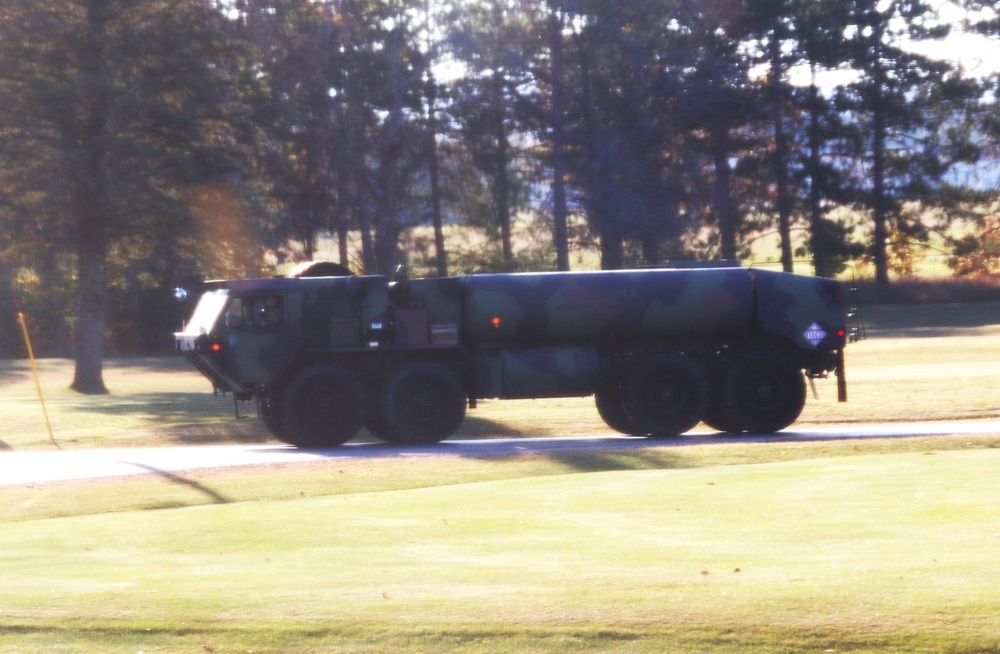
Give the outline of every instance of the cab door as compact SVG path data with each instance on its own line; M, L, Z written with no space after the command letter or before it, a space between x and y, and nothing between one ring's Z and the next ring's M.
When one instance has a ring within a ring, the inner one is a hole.
M227 334L227 351L231 359L230 363L238 380L244 383L263 383L276 381L283 376L299 346L301 337L293 327L299 322L291 319L295 313L297 295L271 292L241 294L230 299L224 318Z

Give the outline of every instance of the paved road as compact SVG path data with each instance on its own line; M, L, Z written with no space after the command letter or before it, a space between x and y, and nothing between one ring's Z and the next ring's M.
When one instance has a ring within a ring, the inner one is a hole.
M698 433L675 439L658 441L624 436L588 436L475 440L450 440L434 446L407 447L377 443L350 443L339 448L324 450L302 450L280 445L227 445L145 448L45 451L0 451L0 486L6 486L145 474L164 474L187 470L367 457L470 456L493 456L531 451L550 451L611 448L624 449L654 445L668 447L698 443L827 440L884 437L905 437L962 434L1000 434L1000 421L943 421L936 422L845 425L787 430L776 435L761 436L745 435L737 437Z

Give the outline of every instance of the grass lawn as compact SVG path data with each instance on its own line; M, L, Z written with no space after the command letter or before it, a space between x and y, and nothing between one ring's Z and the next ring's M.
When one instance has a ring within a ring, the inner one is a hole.
M444 651L801 652L810 651L1000 652L1000 521L1000 442L991 446L704 467L557 473L544 462L524 461L536 471L519 478L371 492L337 492L338 480L363 471L326 472L327 495L317 487L293 497L235 501L155 511L99 512L100 490L113 495L116 483L64 485L93 505L91 515L0 522L0 651L280 651L435 652ZM214 478L208 473L199 481L223 497L237 487L236 477ZM319 470L297 472L305 489Z
M0 652L790 652L1000 652L1000 434L993 435L822 442L718 443L570 453L527 453L515 457L423 456L404 460L360 459L0 489ZM803 415L803 424L916 419L997 418L1000 413L1000 304L872 309L867 340L848 349L850 403L838 405L833 381L823 382ZM229 404L204 391L207 385L176 360L110 361L107 380L113 396L86 399L66 391L72 368L64 361L42 361L43 382L57 440L63 448L264 440L258 421L232 419ZM607 433L588 400L492 402L471 413L462 436ZM51 448L26 366L20 361L0 365L0 408L6 419L0 442L12 449Z

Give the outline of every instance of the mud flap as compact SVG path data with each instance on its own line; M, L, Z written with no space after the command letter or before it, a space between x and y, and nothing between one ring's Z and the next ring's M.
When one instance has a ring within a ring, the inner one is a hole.
M845 370L845 364L844 349L840 348L837 352L837 365L836 370L838 394L838 402L847 402L847 386Z

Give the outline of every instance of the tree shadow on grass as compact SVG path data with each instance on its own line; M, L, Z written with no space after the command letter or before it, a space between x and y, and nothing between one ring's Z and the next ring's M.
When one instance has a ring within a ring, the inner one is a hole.
M147 471L175 484L189 487L207 497L212 503L219 504L227 504L233 501L220 493L196 481L189 479L177 474L144 464L132 462L130 463L136 467Z
M455 439L476 440L485 440L499 438L507 438L530 435L507 424L475 415L467 415L456 434L451 437Z
M231 399L218 397L206 392L160 392L83 398L73 402L72 411L87 414L131 418L139 429L152 433L166 444L265 443L271 438L262 421L250 417L237 419Z
M420 445L405 445L382 442L364 431L343 446L305 450L323 457L351 459L403 458L415 456L437 456L500 462L532 457L561 463L567 473L664 469L684 467L682 458L670 452L673 446L689 444L703 439L704 433L694 437L684 436L673 439L651 439L610 434L527 434L502 423L480 417L467 417L461 428L450 438L439 443ZM286 451L286 446L282 446L280 451Z
M496 428L489 437L470 437L461 430L451 438L440 443L424 445L401 445L372 440L356 439L341 447L309 450L318 455L333 458L392 458L401 459L417 456L437 456L488 461L510 461L532 457L561 463L568 472L588 472L681 469L701 466L697 459L692 459L684 449L688 446L723 444L812 444L819 445L848 441L921 439L952 433L946 423L917 431L880 429L858 432L847 427L840 433L831 433L827 430L793 430L771 434L732 434L717 432L698 431L666 439L657 439L606 434L589 435L577 434L545 436L520 434L488 420L483 420L480 429L488 430L491 425Z
M10 386L21 383L29 382L33 376L29 369L15 369L8 364L0 365L0 387L6 386Z
M639 437L629 437L613 434L598 434L585 439L569 438L570 434L554 435L539 442L537 434L527 434L498 422L473 416L467 417L461 429L450 440L488 441L502 439L511 439L505 445L489 452L482 452L474 448L462 452L462 457L481 458L507 458L513 455L536 455L558 462L573 472L592 472L655 469L678 466L677 457L664 457L664 447L689 442L684 438L655 440ZM524 438L524 442L518 443L518 437Z

